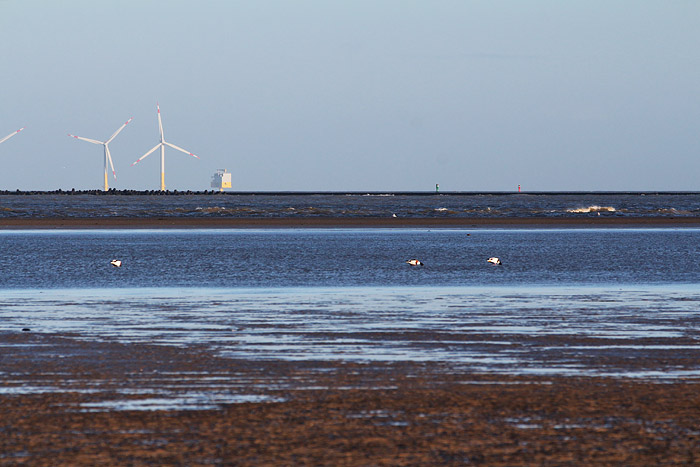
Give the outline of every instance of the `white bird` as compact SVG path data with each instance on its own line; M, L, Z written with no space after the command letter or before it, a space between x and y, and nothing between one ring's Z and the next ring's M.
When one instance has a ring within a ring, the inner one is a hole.
M502 264L501 260L497 257L491 257L487 259L487 262L497 265L501 265Z
M111 261L110 264L116 267L121 267L123 261L115 259Z
M409 259L411 260L407 260L406 263L411 265L414 266L423 266L423 264L420 260L416 259Z

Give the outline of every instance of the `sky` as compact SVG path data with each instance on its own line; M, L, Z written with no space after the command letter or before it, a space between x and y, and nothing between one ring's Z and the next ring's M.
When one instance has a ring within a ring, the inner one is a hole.
M104 141L131 116L134 120L109 144L118 178L109 185L117 189L159 189L160 163L157 151L133 167L132 163L159 142L156 103L160 104L166 140L198 155L200 160L168 148L165 154L165 182L169 190L206 190L216 169L228 169L235 191L434 191L436 182L442 191L524 191L668 190L700 191L700 4L697 0L527 1L517 0L357 1L301 0L96 1L0 0L0 138L24 126L25 130L0 145L0 190L102 189L103 183L103 147L67 137L67 133Z

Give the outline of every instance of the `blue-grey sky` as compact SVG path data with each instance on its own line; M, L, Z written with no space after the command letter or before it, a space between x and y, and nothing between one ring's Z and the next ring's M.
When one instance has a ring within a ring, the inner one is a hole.
M0 0L0 138L25 125L24 131L0 145L0 189L89 189L102 187L103 148L67 137L67 133L104 141L130 116L135 118L110 146L118 178L109 185L118 189L158 189L160 157L156 152L134 167L130 164L159 142L155 102L160 102L166 140L200 155L200 161L173 150L166 150L166 188L208 190L211 175L220 167L232 171L235 190L433 190L436 182L445 190L534 190L700 190L700 4L697 0L601 1L442 0L438 1L382 0L341 2L324 0L177 1Z

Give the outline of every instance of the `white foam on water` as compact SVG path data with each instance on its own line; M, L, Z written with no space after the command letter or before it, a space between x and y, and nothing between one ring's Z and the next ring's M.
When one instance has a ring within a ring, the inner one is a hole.
M581 213L602 212L616 212L616 209L614 207L608 206L591 205L591 206L575 208L566 209L566 212L571 213Z

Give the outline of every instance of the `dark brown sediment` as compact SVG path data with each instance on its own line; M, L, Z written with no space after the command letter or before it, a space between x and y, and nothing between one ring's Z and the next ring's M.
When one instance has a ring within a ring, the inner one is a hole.
M582 217L472 218L396 218L362 217L347 218L339 217L305 217L291 218L272 217L268 218L256 217L111 217L88 218L68 217L22 217L0 218L0 229L84 229L97 228L101 229L120 228L208 228L234 229L255 228L570 228L593 227L635 228L654 227L700 227L700 217L651 217L581 216Z
M700 442L700 394L698 380L651 381L594 377L520 376L474 373L446 363L364 363L225 359L192 345L186 348L82 340L78 335L45 335L28 332L0 333L2 388L0 395L0 465L492 465L691 465L699 462L697 448ZM213 410L88 411L105 401L157 398L166 387L174 398L193 392L232 392L270 396L273 401L221 404ZM12 388L32 388L28 393L13 394Z
M350 363L339 361L238 360L222 358L198 346L176 347L92 341L81 336L19 332L0 333L0 465L492 465L692 465L700 463L700 379L680 378L665 380L547 375L520 376L479 373L445 363ZM699 227L699 218L630 218L598 216L560 219L542 218L515 219L255 218L104 218L0 219L0 229L173 228L418 228ZM182 397L194 393L227 393L270 397L269 402L219 403L211 410L118 411L98 408L100 403ZM629 371L668 367L667 354L640 359L637 354L619 352L614 364ZM611 363L610 356L589 362L592 367L604 368ZM553 336L542 336L544 344L565 345ZM665 342L648 340L649 346Z

